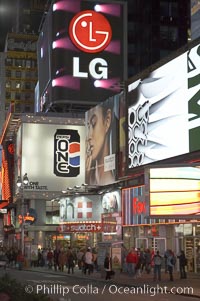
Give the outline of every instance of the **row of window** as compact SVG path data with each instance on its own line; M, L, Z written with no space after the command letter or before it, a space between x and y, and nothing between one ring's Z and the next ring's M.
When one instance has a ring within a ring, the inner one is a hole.
M7 69L6 72L6 78L20 78L24 79L22 78L31 79L37 79L38 77L37 71L35 70L15 70Z
M12 108L13 112L18 113L24 113L24 112L28 113L33 112L34 108L33 110L33 106L34 105L30 104L19 103L12 101ZM10 109L10 103L5 103L5 111L9 111Z
M37 68L37 60L33 59L22 59L10 58L6 58L5 63L6 66L9 66L23 68Z
M6 94L6 100L9 101L13 100L24 101L33 101L34 103L34 93L26 92L13 92L7 91Z
M6 83L6 88L9 89L25 90L34 90L35 88L35 82L23 81L16 81L12 80L14 81L7 80Z

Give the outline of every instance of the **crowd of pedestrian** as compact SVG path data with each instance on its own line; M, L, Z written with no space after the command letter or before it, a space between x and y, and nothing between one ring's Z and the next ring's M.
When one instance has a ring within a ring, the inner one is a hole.
M31 267L47 267L56 271L63 271L66 269L68 274L72 273L73 275L75 266L77 266L85 274L91 274L95 269L98 270L97 259L97 253L94 247L92 250L90 247L77 249L72 249L71 247L65 248L57 248L53 249L38 249L38 253L36 257L35 254L30 255L32 259L31 262Z
M174 271L177 259L179 260L179 264L180 278L183 279L187 278L187 259L183 250L180 251L181 254L175 255L173 251L169 249L166 250L162 256L158 250L155 252L149 249L142 250L139 248L132 247L128 252L124 247L122 254L123 254L122 263L122 271L126 273L134 279L141 277L144 273L151 274L154 281L161 281L162 275L162 270L169 275L169 280L174 281ZM63 248L56 248L54 249L38 249L37 254L34 250L31 255L31 267L47 267L56 271L62 271L66 270L68 274L72 273L73 275L75 266L83 272L81 273L90 275L94 270L99 271L98 262L98 255L96 250L89 247L85 248L80 248L79 250L68 247L67 249ZM21 251L16 248L1 248L0 253L1 259L3 255L10 267L17 267L22 270L25 259ZM106 272L106 280L110 279L113 272L112 267L112 260L107 252L106 254L104 264L104 268Z
M152 272L154 281L161 281L161 271L164 270L164 272L169 274L169 281L175 281L173 276L177 260L175 259L179 259L179 264L180 278L182 279L187 278L186 271L187 263L187 259L183 250L182 249L179 255L175 255L173 251L168 248L162 257L158 249L156 252L147 248L144 251L139 248L132 247L127 253L124 257L124 264L123 271L128 273L127 274L135 279L142 276L143 273L151 274Z

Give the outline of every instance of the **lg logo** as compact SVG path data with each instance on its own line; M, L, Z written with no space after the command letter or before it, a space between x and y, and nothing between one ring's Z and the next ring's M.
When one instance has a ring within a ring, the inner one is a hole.
M90 10L86 10L88 11L83 11L74 16L70 23L69 30L69 34L72 41L77 48L84 52L91 53L96 53L101 51L105 49L109 45L112 35L112 31L109 23L107 19L101 14Z
M89 72L92 77L96 79L107 79L108 77L108 72L107 63L104 59L100 58L96 58L92 60L89 65ZM79 57L74 57L73 60L73 76L75 77L84 78L88 78L88 72L81 72L79 66L80 66L79 61Z
M70 23L69 29L69 33L71 40L76 47L80 50L87 53L97 53L103 51L109 44L111 40L112 34L111 26L106 18L101 14L90 10L86 10L88 11L83 11L74 16ZM90 61L88 68L88 71L80 71L80 57L73 57L73 76L81 78L88 78L89 74L95 79L108 79L108 65L107 61L102 58L96 58Z

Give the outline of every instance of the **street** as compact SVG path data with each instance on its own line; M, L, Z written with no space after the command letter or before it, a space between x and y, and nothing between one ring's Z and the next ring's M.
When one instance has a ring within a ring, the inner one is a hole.
M190 300L191 301L197 299L194 297L187 297L180 295L167 292L164 286L158 285L151 286L147 284L142 287L127 285L116 284L112 281L100 281L91 279L87 279L87 276L80 278L69 276L65 274L61 275L60 274L42 273L35 271L34 272L25 270L19 271L15 269L7 269L5 272L2 268L0 271L0 278L6 273L11 277L24 284L24 289L27 294L27 299L28 301L28 296L31 292L48 294L51 297L53 301L74 301L85 300L90 301L95 299L96 301L111 300L119 301L123 299L125 301L136 299L140 301L144 300L148 297L152 297L154 301L186 301Z

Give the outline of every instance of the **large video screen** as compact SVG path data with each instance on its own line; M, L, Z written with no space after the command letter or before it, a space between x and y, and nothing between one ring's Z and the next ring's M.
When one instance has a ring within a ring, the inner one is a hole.
M165 217L175 218L176 217L182 218L189 217L192 219L200 218L200 166L181 166L183 167L154 168L150 168L148 172L149 182L149 189L150 211L150 216Z
M200 112L199 108L200 94L200 43L193 47L193 48L151 72L145 73L137 80L129 83L127 91L128 99L128 169L173 157L199 150L200 148L200 120L199 116Z

